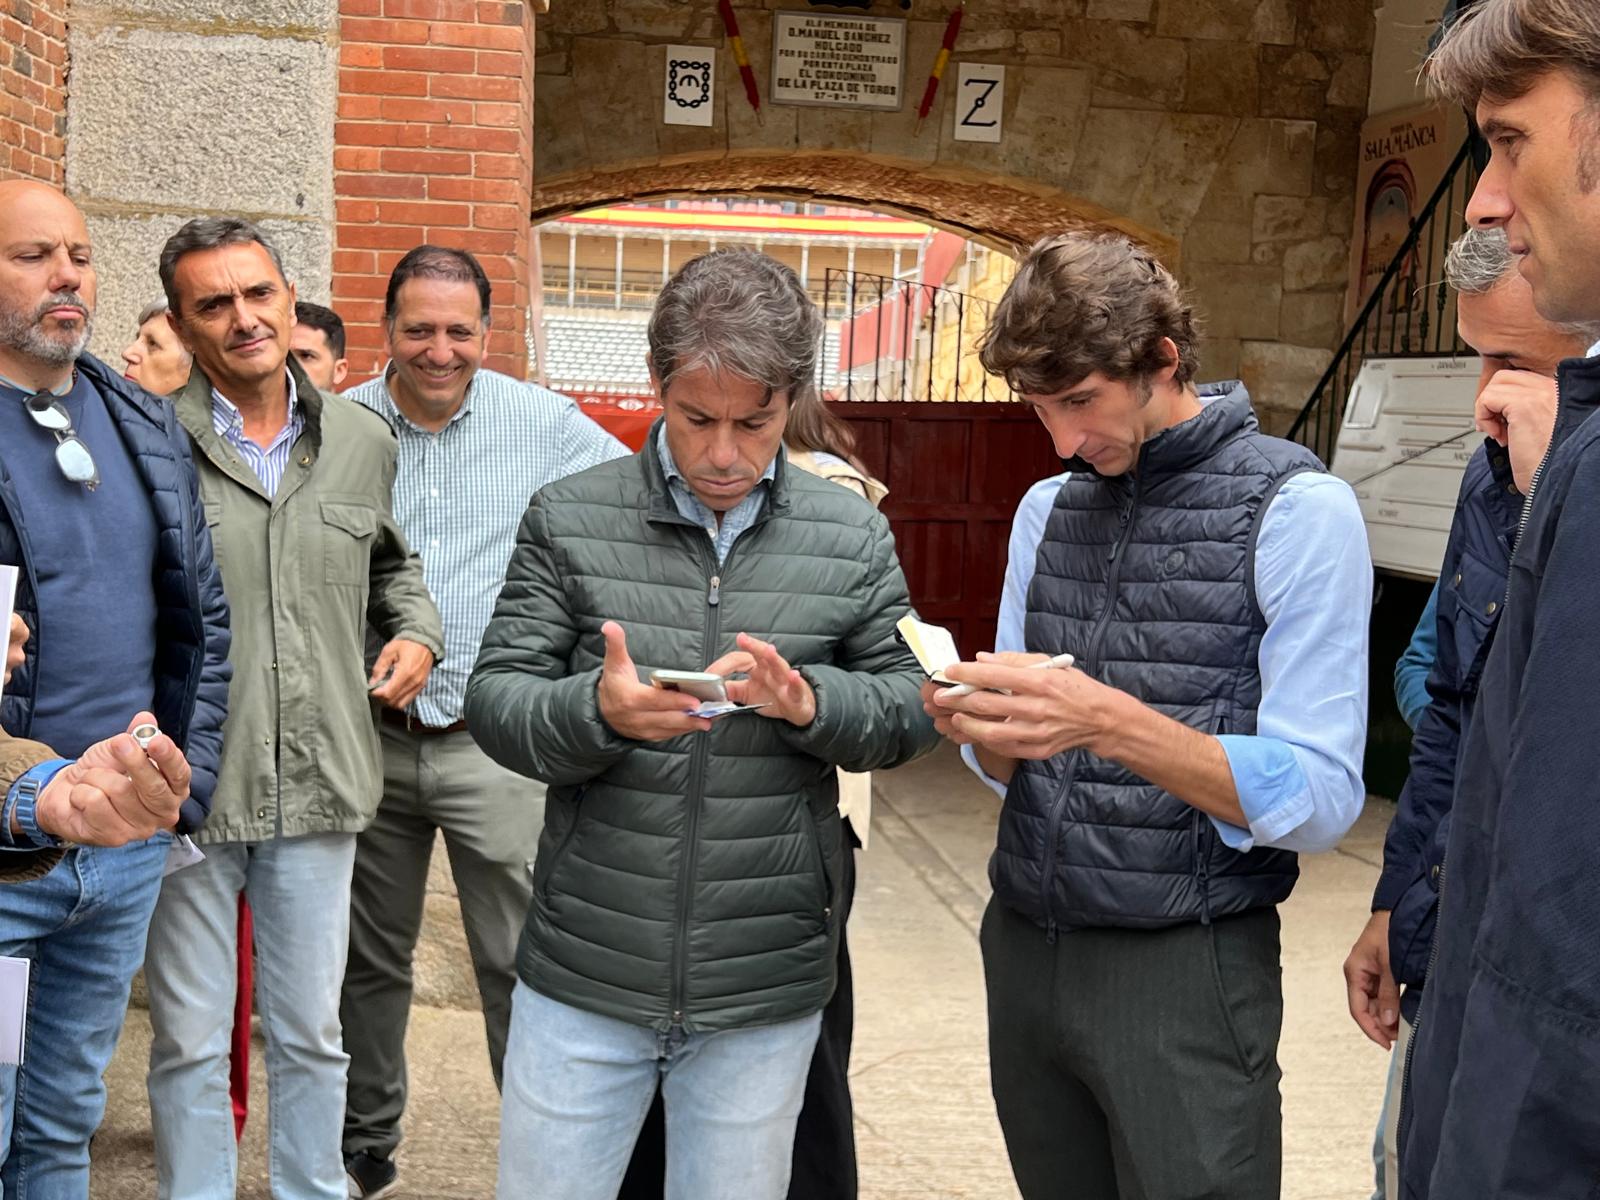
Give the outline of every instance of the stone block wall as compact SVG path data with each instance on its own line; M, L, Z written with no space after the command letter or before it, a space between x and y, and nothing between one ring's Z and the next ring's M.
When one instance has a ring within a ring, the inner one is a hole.
M66 0L8 0L0 6L0 178L25 177L59 185L62 181L65 129L67 51L66 44Z
M528 202L532 179L532 15L525 0L341 0L339 95L333 155L337 226L332 297L349 330L352 380L372 375L382 365L382 305L388 274L405 252L424 241L472 251L482 262L494 289L488 366L520 376L525 370L530 248Z
M140 307L161 295L155 262L163 241L184 221L200 215L239 215L258 221L282 252L289 277L304 299L328 300L333 248L332 140L336 82L337 0L279 0L259 8L218 0L72 0L68 38L71 67L67 109L66 188L88 218L99 270L99 304L92 350L115 364Z
M1138 236L1174 265L1205 313L1204 373L1245 378L1269 427L1281 432L1305 399L1340 336L1359 125L1367 112L1374 0L1021 0L969 8L935 113L918 129L915 105L955 0L919 0L908 15L906 105L900 113L764 106L759 124L746 103L713 0L555 0L538 25L534 216L551 216L603 200L678 193L752 190L889 207L1012 248L1054 228L1093 226L1117 228ZM718 46L716 121L710 128L670 127L660 122L665 43ZM1005 139L995 146L951 139L953 82L960 60L1006 64ZM743 0L735 6L764 99L769 95L772 10L805 8L795 0Z

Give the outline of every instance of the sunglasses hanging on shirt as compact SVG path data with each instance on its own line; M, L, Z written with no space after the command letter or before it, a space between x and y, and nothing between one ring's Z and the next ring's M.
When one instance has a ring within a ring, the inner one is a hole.
M41 428L51 433L56 441L55 459L65 478L70 482L80 484L92 492L100 482L98 471L88 447L77 435L66 407L59 399L47 393L38 393L26 398L26 408L31 419Z

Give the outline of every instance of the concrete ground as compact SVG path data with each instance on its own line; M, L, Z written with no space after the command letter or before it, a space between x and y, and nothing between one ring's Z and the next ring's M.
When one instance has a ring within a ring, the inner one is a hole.
M984 868L993 837L995 800L945 751L899 771L878 774L872 848L861 856L858 893L850 931L856 979L857 1026L852 1068L863 1198L878 1200L1016 1200L988 1090L983 987L975 933L988 890ZM1284 1074L1285 1200L1365 1200L1371 1190L1370 1147L1387 1058L1362 1038L1346 1014L1340 965L1366 914L1391 805L1376 800L1337 852L1303 860L1303 879L1283 911L1285 1026L1279 1054ZM419 999L408 1034L412 1094L401 1158L401 1200L479 1200L493 1195L498 1108L448 875L436 864L428 927L418 963ZM94 1145L93 1200L141 1200L154 1194L153 1155L143 1080L150 1035L146 1014L134 1008L108 1078L111 1097L106 1122ZM241 1151L239 1197L268 1200L265 1143L267 1105L259 1037L252 1062L253 1112Z

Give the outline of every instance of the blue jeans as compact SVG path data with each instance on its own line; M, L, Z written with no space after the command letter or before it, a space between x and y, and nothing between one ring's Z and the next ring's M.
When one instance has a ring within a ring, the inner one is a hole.
M774 1025L707 1033L662 1032L580 1010L545 997L519 982L514 993L511 1027L505 1063L497 1200L614 1200L659 1079L666 1115L666 1200L782 1200L787 1194L795 1127L820 1023L820 1013Z
M115 849L82 848L69 851L48 875L34 881L0 886L0 955L32 959L24 1066L0 1066L0 1190L7 1200L83 1200L89 1189L89 1140L101 1122L105 1105L103 1078L121 1032L131 981L144 956L146 934L171 841L170 835L160 834L150 840Z
M315 834L248 843L204 845L206 860L167 877L151 927L146 968L153 1034L148 1084L155 1144L159 1196L164 1199L233 1198L237 1177L236 1146L228 1092L230 1047L236 994L237 904L241 890L250 902L254 921L256 998L266 1038L271 1195L277 1200L346 1200L347 1186L340 1145L348 1060L342 1049L339 1002L348 945L350 883L355 849L355 834Z

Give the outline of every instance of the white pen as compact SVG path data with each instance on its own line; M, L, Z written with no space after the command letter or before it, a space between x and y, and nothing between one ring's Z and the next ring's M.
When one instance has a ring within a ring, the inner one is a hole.
M1075 656L1070 653L1062 653L1041 661L1029 664L1026 669L1064 669L1075 665ZM942 690L939 695L951 697L964 696L983 689L967 684L954 684Z

